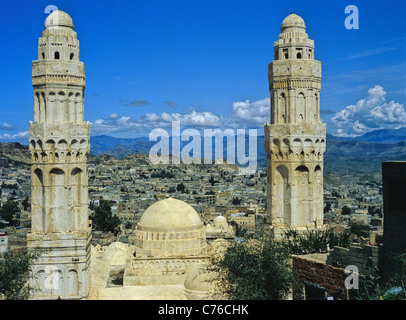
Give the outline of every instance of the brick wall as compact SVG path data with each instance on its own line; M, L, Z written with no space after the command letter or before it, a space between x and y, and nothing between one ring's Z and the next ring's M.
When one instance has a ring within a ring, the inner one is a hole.
M305 283L310 283L326 289L327 296L332 297L336 300L339 299L343 300L347 299L345 285L344 281L347 276L341 268L334 267L323 262L315 261L303 256L293 256L293 268L296 274L298 280L302 286L302 287L293 291L293 300L303 300L305 299L303 287Z

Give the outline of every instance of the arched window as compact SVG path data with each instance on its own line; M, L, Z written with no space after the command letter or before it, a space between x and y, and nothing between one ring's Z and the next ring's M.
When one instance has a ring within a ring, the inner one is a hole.
M297 59L301 59L302 57L303 49L301 48L296 48L296 57Z
M44 59L45 59L45 53L43 51L41 54L41 58Z
M74 56L74 53L71 53L70 56L70 60L73 60Z
M60 59L60 55L58 51L57 50L54 54L54 58L56 59Z

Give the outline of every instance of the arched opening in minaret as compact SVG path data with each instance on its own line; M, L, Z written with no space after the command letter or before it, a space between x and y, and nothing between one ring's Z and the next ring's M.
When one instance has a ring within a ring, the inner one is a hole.
M32 179L32 211L33 219L39 222L35 224L37 228L42 228L38 231L45 231L45 213L44 209L45 205L44 200L44 183L43 174L41 170L37 168L34 172Z
M71 181L73 197L73 205L78 207L81 203L81 189L80 189L82 182L82 171L80 168L76 168L72 170L71 175Z
M70 60L73 60L74 56L74 53L71 53L70 56Z
M297 122L300 122L298 123L304 122L305 118L304 116L305 114L305 97L303 93L302 92L298 94L297 100L297 104L296 108L297 116Z
M301 59L302 58L302 54L303 50L302 48L297 48L296 51L296 57L297 59Z
M310 181L310 172L308 168L303 165L299 165L295 170L295 184L296 188L295 192L298 200L296 209L295 222L298 226L308 225L309 221L312 218L311 205L309 185Z
M280 116L279 117L279 123L281 123L283 124L287 122L287 115L286 102L286 98L284 93L281 93L279 100L279 112Z
M60 55L58 51L57 50L54 54L54 59L60 59Z
M49 230L46 230L46 232L59 232L64 231L64 226L66 223L67 197L67 189L65 183L65 172L61 169L55 168L50 171L49 176L50 195L48 204L49 206Z
M291 221L290 205L289 184L288 180L289 178L289 172L285 165L281 165L277 167L275 176L275 180L274 187L275 189L273 193L275 197L274 205L272 210L274 210L273 215L279 216L280 220L279 223L290 225Z
M41 57L44 61L45 57L45 53L43 51L41 54Z
M323 176L321 167L318 164L315 168L314 173L314 197L313 201L314 205L314 212L312 221L316 221L315 222L316 227L322 224L323 222L323 214L324 210L323 197Z

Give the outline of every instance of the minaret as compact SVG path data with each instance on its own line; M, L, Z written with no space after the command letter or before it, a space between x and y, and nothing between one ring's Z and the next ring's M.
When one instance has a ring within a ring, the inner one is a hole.
M284 230L291 229L299 230L309 228L320 227L323 223L323 156L326 145L326 126L320 120L321 63L314 59L314 41L308 38L305 24L302 18L295 14L291 14L283 20L280 37L274 44L274 61L269 64L268 72L271 108L271 124L265 124L264 128L265 136L265 146L267 154L267 216L271 229L271 234L277 238L284 234Z
M89 289L88 273L90 257L91 224L88 219L88 181L87 158L89 150L89 123L84 123L84 100L85 78L84 63L79 60L79 42L70 16L63 11L55 10L45 19L45 29L38 41L38 60L32 62L32 83L34 90L34 122L30 121L29 128L29 147L32 159L31 174L31 202L32 216L31 233L27 235L28 247L42 249L43 253L32 268L30 286L35 289L31 295L31 299L86 299Z

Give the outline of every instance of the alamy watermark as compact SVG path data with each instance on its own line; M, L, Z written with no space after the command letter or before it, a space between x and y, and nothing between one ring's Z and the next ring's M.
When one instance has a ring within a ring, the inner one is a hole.
M157 128L151 131L149 135L149 141L158 141L151 148L149 152L149 158L152 164L214 164L223 164L225 159L227 164L231 164L240 165L239 170L240 173L248 174L255 173L257 169L257 129L248 129L248 137L245 129L225 129L224 131L220 129L203 129L203 133L197 129L187 128L181 132L180 127L180 121L172 121L171 136L167 130L161 128ZM227 144L226 153L224 149L224 139L226 139ZM246 142L248 142L248 157L246 154ZM181 141L188 143L181 148ZM214 160L213 157L213 147L214 149Z
M346 18L344 22L345 28L350 30L351 29L359 29L359 11L357 6L353 5L347 5L344 11L347 14L349 14Z
M352 289L359 289L359 274L358 269L357 267L353 265L349 265L344 269L344 273L349 274L346 278L344 282L345 282L345 287L347 290Z

